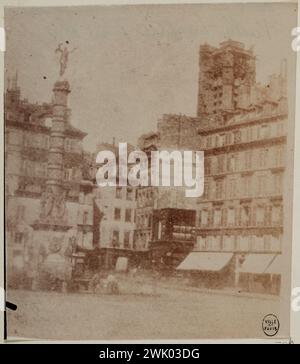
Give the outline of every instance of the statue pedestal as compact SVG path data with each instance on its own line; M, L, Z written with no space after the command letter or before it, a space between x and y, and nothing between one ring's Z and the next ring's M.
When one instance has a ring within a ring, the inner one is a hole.
M33 242L35 247L36 257L35 272L32 284L32 288L34 289L38 286L38 282L41 280L41 276L46 274L50 276L55 280L63 282L63 287L65 287L65 281L70 279L72 270L71 261L69 254L70 247L68 232L71 228L69 225L52 221L37 221L30 226L33 228Z

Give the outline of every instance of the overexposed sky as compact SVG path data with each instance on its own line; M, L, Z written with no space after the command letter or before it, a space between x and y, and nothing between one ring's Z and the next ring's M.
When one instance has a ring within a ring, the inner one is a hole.
M92 151L97 142L112 141L113 136L119 141L135 144L141 134L155 129L157 120L163 113L180 113L196 116L198 81L198 60L199 46L205 42L216 46L221 42L229 38L245 43L247 49L253 45L257 58L257 81L266 82L268 75L279 72L281 58L287 58L290 78L294 77L295 55L291 48L291 29L297 25L297 4L272 4L206 5L168 5L43 8L6 8L5 13L5 23L7 39L7 49L5 57L7 75L12 75L17 69L22 95L33 102L50 102L52 95L52 88L59 75L58 56L53 53L59 43L68 41L71 49L76 46L76 51L71 54L66 77L70 83L72 92L69 96L69 105L72 110L72 124L89 133L84 142L85 148Z

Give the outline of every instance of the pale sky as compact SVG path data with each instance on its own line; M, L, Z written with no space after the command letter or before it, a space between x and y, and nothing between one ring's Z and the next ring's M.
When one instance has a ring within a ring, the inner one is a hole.
M247 49L253 45L257 58L257 81L265 82L268 75L279 72L281 58L287 58L288 64L290 87L294 86L295 53L291 48L291 29L296 26L297 4L274 4L207 5L168 5L44 8L33 8L5 9L5 22L7 38L7 50L5 56L7 75L12 75L17 69L22 95L32 102L50 102L52 95L52 87L58 76L58 56L53 53L59 43L68 41L71 49L76 46L76 51L71 54L66 77L70 83L72 92L69 96L69 106L72 110L72 124L90 134L85 138L84 145L85 149L93 151L97 142L110 142L114 136L117 142L122 141L136 145L137 138L142 134L156 129L156 121L165 113L179 113L196 116L198 80L198 60L199 46L205 42L215 46L229 38L245 43Z

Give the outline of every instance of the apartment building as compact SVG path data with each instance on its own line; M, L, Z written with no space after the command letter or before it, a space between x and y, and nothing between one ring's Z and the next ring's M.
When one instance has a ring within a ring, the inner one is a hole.
M221 66L218 76L207 71L207 45L200 48L200 79L202 83L199 87L199 116L203 120L198 130L200 138L199 147L205 154L205 194L198 200L197 217L197 243L195 249L199 258L197 269L201 270L202 261L207 260L203 265L208 274L214 272L214 279L225 284L240 285L246 289L264 291L265 281L274 293L279 293L281 275L280 266L281 254L285 246L283 226L284 184L285 177L288 118L286 94L286 65L283 61L280 73L270 77L270 82L264 86L255 83L253 63L253 50L245 51L244 45L234 42L226 42L210 52L210 67ZM213 108L214 102L205 108L202 101L209 96L209 100L214 99L214 85L217 81L224 98L224 93L229 92L232 103L224 105L222 100L219 108ZM189 266L188 259L181 267ZM241 66L244 61L245 66L241 74Z

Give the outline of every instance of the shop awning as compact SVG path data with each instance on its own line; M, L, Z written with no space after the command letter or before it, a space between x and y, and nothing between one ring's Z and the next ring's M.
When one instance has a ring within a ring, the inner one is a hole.
M242 273L264 274L271 265L277 256L273 254L262 254L256 253L258 254L252 254L246 255L244 263L242 265L239 270Z
M265 272L265 273L272 274L282 274L283 268L283 262L282 255L279 254L275 256L275 258L267 268Z
M211 252L191 252L177 268L178 270L182 270L213 271L219 271L225 267L233 257L233 253Z

